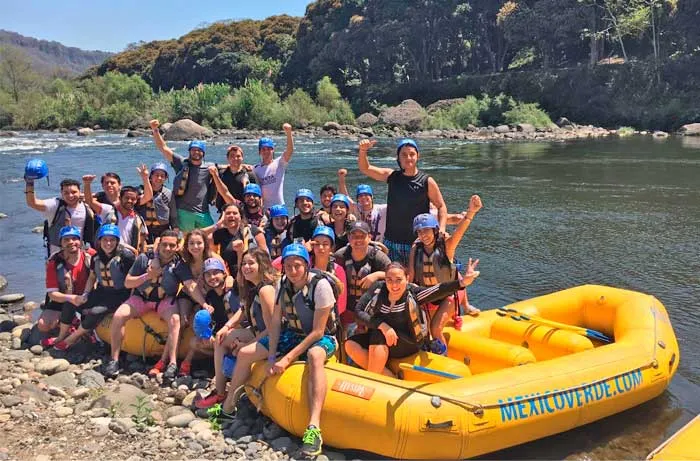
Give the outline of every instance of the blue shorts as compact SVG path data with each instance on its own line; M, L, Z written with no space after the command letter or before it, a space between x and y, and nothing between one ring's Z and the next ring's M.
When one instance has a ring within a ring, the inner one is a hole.
M406 266L408 265L410 252L412 247L412 243L408 244L399 243L391 241L385 238L383 244L388 248L389 252L388 256L391 261L395 262L399 262Z
M286 354L303 341L304 336L287 329L285 329L280 332L280 336L277 348L277 356L280 357ZM320 340L310 346L309 349L316 347L321 347L326 352L326 359L330 358L334 354L337 349L337 343L335 337L330 335L324 335ZM269 336L265 336L257 342L266 349L269 350ZM301 360L306 360L307 355L305 351L300 357Z

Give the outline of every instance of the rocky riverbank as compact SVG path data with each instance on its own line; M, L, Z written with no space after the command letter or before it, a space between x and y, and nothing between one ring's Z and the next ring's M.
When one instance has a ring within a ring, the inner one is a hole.
M41 336L29 320L38 303L4 304L0 311L0 430L3 435L0 445L0 459L23 459L41 461L72 459L118 459L125 460L158 459L252 459L277 460L294 459L300 445L299 440L256 411L244 397L240 404L236 419L218 426L196 416L192 404L198 393L206 393L210 384L211 372L205 368L194 371L193 377L180 378L165 384L160 376L151 379L145 374L150 366L139 357L128 355L123 362L124 372L115 380L106 380L99 370L109 346L84 342L77 343L69 352L46 351L37 343ZM344 453L326 451L318 460L345 460Z

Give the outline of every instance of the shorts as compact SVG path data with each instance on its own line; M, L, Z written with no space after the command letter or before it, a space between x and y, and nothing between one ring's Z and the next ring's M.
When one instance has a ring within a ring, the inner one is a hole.
M383 242L389 251L388 255L390 260L394 262L399 262L406 266L408 265L410 252L412 247L412 243L407 244L394 242L389 240L385 238Z
M285 329L280 332L280 336L277 348L277 356L280 357L286 354L303 341L304 336L288 329ZM310 346L309 349L316 347L321 347L326 352L326 360L333 356L337 348L337 342L334 336L328 335L324 335L320 340ZM266 349L269 350L269 336L265 336L257 342ZM300 357L301 360L306 360L307 355L306 350Z
M47 299L42 309L45 310L53 311L62 312L64 307L64 304L68 304L72 306L74 306L70 303L59 303L55 301L51 300L50 300L47 295Z
M117 308L127 300L130 295L130 291L126 289L122 290L108 290L99 287L89 293L87 302L82 305L78 308L81 313L81 327L87 330L93 330L102 320L107 315L115 312ZM105 312L97 314L93 314L85 311L97 306L103 306L107 308Z
M164 311L175 308L175 299L169 296L160 301L146 301L140 296L135 294L130 296L123 304L127 304L137 312L137 316L140 317L151 311L156 311L161 317Z
M371 329L369 332L355 335L348 339L348 341L352 341L358 344L364 349L369 350L369 347L375 345L386 346L386 340L383 333L377 329ZM397 343L393 346L389 346L389 358L403 358L414 354L420 351L421 347L417 344L398 337Z
M203 213L197 213L181 209L177 209L179 229L183 232L188 232L197 228L205 228L213 225L214 221L209 212Z

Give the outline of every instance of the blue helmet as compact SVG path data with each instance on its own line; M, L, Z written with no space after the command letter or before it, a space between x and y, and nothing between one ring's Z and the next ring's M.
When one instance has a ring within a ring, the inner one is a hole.
M59 235L59 239L61 240L65 237L76 237L80 239L81 237L81 233L80 229L75 226L65 226L60 229Z
M336 194L332 197L331 201L331 205L335 202L341 202L345 204L346 208L348 208L349 210L350 205L350 201L348 197L346 195L342 194Z
M312 236L312 239L314 239L318 236L325 236L329 238L330 238L331 242L335 244L335 234L333 229L327 226L320 225L315 228L315 229Z
M225 267L222 261L216 258L209 258L204 261L203 266L203 272L207 272L213 270L217 270L225 272Z
M251 194L253 195L257 195L258 197L262 197L262 193L261 188L258 184L252 183L250 183L245 186L243 191L243 195Z
M284 248L282 252L282 261L289 257L295 256L304 259L309 266L310 262L310 256L305 246L299 243L291 243Z
M120 240L120 231L117 225L113 224L103 224L98 231L97 238L98 240L106 236L115 238Z
M208 310L204 309L200 309L195 315L193 321L193 330L196 336L201 339L209 339L213 336L212 323L212 319L211 315Z
M357 186L356 191L356 197L358 197L363 194L366 194L372 197L373 197L373 190L371 186L366 184L361 184Z
M288 211L285 205L277 204L279 205L274 205L269 209L270 215L271 218L282 217L289 217Z
M302 188L297 191L295 197L295 201L300 198L307 198L311 200L313 202L315 202L315 197L313 193L310 189Z
M225 354L223 360L223 367L222 365L224 375L228 378L231 378L234 369L236 364L236 357L229 354Z
M150 167L150 172L151 176L156 170L164 171L166 175L166 180L168 177L168 169L167 165L163 162L158 162L154 164Z
M188 151L192 149L193 148L198 148L204 153L206 153L206 143L205 141L197 140L193 140L189 142Z
M408 138L404 138L399 141L397 145L397 155L398 155L402 147L406 146L410 146L414 148L415 148L417 152L419 149L417 144L415 140Z
M273 148L273 150L275 146L275 142L270 138L268 137L264 137L260 139L258 144L259 150L265 147Z
M25 168L25 179L36 180L41 179L47 176L49 172L48 167L45 161L41 159L31 159L26 162Z
M429 213L424 213L416 216L413 221L413 227L414 233L421 229L432 228L439 229L439 223L436 217Z

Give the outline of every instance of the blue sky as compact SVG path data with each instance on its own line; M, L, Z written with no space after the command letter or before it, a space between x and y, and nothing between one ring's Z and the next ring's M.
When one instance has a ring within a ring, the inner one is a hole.
M36 38L57 41L65 45L91 50L122 51L131 42L176 38L204 24L226 19L260 19L277 14L286 14L303 17L306 5L313 0L170 0L140 0L1 0L0 28Z

